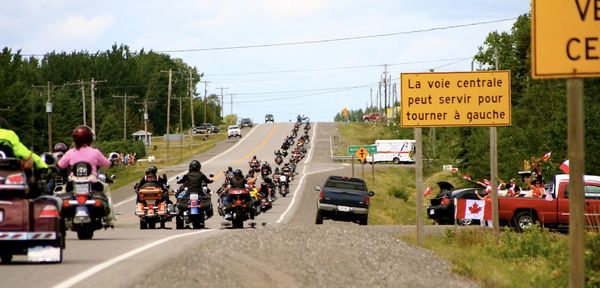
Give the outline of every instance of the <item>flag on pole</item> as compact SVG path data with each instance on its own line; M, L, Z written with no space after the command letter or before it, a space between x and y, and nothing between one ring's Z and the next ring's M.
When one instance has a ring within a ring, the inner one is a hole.
M430 195L431 195L432 191L431 187L429 185L426 190L424 192L424 197L426 197Z
M477 200L461 198L462 199L455 199L455 218L460 219L490 220L492 219L491 197L489 201L483 200Z
M546 153L545 153L542 158L543 161L548 161L550 159L552 151L551 153L551 151Z
M565 174L569 174L569 160L567 160L563 162L559 167Z

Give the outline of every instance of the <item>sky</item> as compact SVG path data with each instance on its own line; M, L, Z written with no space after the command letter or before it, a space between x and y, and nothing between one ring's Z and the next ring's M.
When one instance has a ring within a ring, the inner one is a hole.
M530 11L530 2L525 0L375 0L371 1L347 0L222 0L127 1L39 0L0 0L0 47L8 47L25 55L58 52L88 51L92 53L109 50L113 44L129 46L132 51L164 51L204 73L208 93L221 94L219 87L223 87L225 114L235 113L240 117L250 117L256 122L262 122L266 113L274 114L276 122L289 120L300 114L308 115L313 121L330 121L343 109L365 109L375 97L380 79L386 69L399 90L399 73L435 70L439 72L470 71L472 58L491 31L510 31L515 18ZM466 25L466 24L512 19L488 24ZM204 96L204 84L199 84L196 91ZM342 38L349 39L342 41L328 41Z

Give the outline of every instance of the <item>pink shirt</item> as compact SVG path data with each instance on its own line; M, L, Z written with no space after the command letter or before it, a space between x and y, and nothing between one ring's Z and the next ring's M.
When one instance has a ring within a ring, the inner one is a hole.
M69 167L78 162L86 162L92 165L92 174L97 176L97 167L110 167L111 163L98 149L87 146L81 148L80 149L72 148L65 153L58 163L58 167L62 169Z

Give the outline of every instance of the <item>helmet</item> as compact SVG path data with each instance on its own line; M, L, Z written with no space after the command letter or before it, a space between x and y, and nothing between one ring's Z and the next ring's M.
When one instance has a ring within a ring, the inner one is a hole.
M94 139L94 132L89 126L85 125L78 125L73 131L72 137L76 147L79 148L83 146L84 145L91 145Z
M200 171L201 167L201 163L197 160L192 160L189 165L189 171Z
M233 168L230 166L228 166L227 171L233 171Z
M243 177L243 173L240 169L236 169L234 172L234 175L238 176Z
M156 175L158 171L157 167L155 166L150 166L147 170L146 172L149 174L151 174Z
M58 143L54 145L52 153L53 152L60 152L65 153L68 149L67 145L63 143Z
M255 154L252 158L253 160L258 158L256 156Z

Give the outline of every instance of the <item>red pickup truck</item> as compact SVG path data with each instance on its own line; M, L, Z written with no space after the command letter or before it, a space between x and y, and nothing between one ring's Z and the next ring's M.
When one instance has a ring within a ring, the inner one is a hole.
M560 174L555 176L553 184L549 191L554 199L524 197L498 197L499 217L500 223L512 226L513 224L520 231L526 230L536 223L548 228L568 228L569 222L569 175L565 174ZM587 225L596 226L600 226L600 176L584 175L585 199L585 212L584 216Z
M369 113L371 114L366 114L362 116L362 120L364 121L371 122L379 121L380 119L380 115L377 113Z

